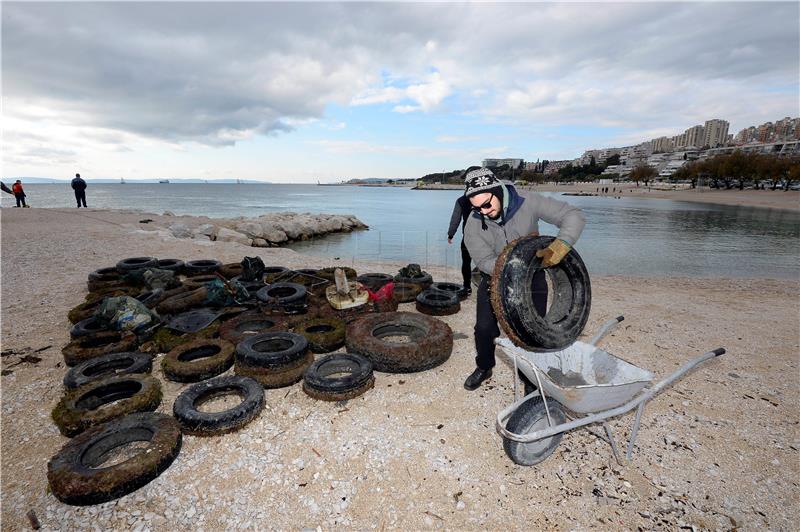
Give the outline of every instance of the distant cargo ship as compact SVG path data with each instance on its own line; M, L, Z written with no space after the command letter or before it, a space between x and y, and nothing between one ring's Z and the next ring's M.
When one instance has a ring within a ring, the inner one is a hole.
M165 179L163 180L159 180L159 183L162 184L169 184L170 182L169 180Z

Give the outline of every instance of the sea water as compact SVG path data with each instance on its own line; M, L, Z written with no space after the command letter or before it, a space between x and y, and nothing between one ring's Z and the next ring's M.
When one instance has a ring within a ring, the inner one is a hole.
M650 276L781 278L800 279L800 213L793 211L639 198L587 197L563 196L559 193L542 193L580 206L588 221L576 247L591 274ZM287 211L321 213L352 214L371 227L368 231L331 235L290 246L305 253L339 258L338 263L359 260L374 260L449 266L457 270L460 266L460 229L452 245L448 245L446 236L453 205L460 192L456 190L412 190L408 188L261 184L90 184L86 192L89 208L133 209L160 214L167 210L175 213L216 217L258 216L265 213ZM26 185L27 200L34 207L75 207L74 197L68 184L53 185ZM557 234L557 228L541 223L540 234ZM14 204L12 196L2 195L2 207L7 208ZM780 191L753 191L754 194L780 194Z

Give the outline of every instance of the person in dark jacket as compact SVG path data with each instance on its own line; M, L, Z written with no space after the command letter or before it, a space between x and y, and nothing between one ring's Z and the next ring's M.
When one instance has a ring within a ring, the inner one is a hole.
M579 237L585 225L585 219L580 209L567 203L531 192L517 192L512 184L499 181L488 168L482 168L466 173L464 195L470 202L472 213L464 227L464 240L470 254L480 271L482 279L477 291L475 335L476 357L476 369L465 379L464 386L467 390L476 390L480 384L491 376L495 361L495 350L494 339L501 335L489 296L489 288L496 261L506 245L524 236L538 235L538 223L540 219L559 228L557 238L546 248L539 250L536 255L542 259L541 266L545 268L557 265L569 251ZM532 280L532 288L535 311L544 316L547 306L547 285L544 270L539 268Z
M464 289L467 296L471 295L471 258L463 238L463 228L471 212L471 206L467 198L462 195L456 201L452 213L447 236L448 240L448 244L452 244L452 240L456 233L460 222L462 230L462 238L460 246L462 263L461 268Z
M73 189L74 193L77 203L77 208L81 208L81 204L85 208L87 207L86 202L85 189L86 191L87 186L86 182L81 178L79 173L75 173L75 177L71 182L71 188Z
M1 181L0 182L0 190L3 192L5 192L11 195L14 195L13 191L9 188Z
M12 186L12 190L16 200L16 207L28 207L25 200L26 195L23 189L22 185L21 180L16 180Z

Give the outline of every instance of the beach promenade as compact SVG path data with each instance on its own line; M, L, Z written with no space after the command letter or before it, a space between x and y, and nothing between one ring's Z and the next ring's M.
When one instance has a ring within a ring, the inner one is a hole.
M63 393L61 382L66 370L60 350L69 340L67 311L83 301L88 273L132 256L189 259L214 258L230 263L257 254L266 264L308 269L342 264L366 272L395 273L402 264L353 263L303 255L285 248L252 248L235 243L173 238L166 230L171 218L134 212L73 209L2 209L2 529L30 529L28 511L33 511L45 529L157 530L292 529L424 530L585 529L679 528L793 530L800 518L798 504L800 389L798 320L800 280L592 277L592 311L583 339L590 338L603 322L621 314L627 318L602 344L606 350L654 373L659 380L691 357L723 345L728 354L705 364L656 397L646 408L631 464L617 465L606 443L585 431L568 433L553 456L535 468L518 467L507 458L494 427L495 414L512 401L513 372L501 361L488 385L476 392L465 392L461 383L473 367L474 297L462 303L462 312L442 318L454 331L453 356L435 370L414 374L376 374L375 389L344 404L311 400L299 386L266 391L266 410L244 430L215 438L184 437L182 451L171 467L144 488L111 503L87 507L67 507L47 492L47 462L65 443L49 416ZM798 193L775 191L685 191L686 198L733 198L747 194L749 205L797 209ZM152 373L161 380L165 396L158 411L171 414L174 399L186 386L163 379L158 355ZM633 415L610 421L619 441L628 437ZM430 268L435 280L458 281L454 269ZM36 350L37 363L22 358ZM400 310L414 312L414 304L402 304ZM648 198L660 194L643 190L637 193Z

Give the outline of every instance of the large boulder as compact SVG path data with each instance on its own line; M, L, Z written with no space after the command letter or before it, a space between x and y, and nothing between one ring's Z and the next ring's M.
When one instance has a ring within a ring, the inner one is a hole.
M172 235L177 238L193 238L193 232L191 228L187 224L181 223L174 223L169 226L169 229Z
M235 242L247 246L252 246L252 239L242 233L223 227L217 229L216 241L229 242Z
M262 237L268 241L274 243L282 243L288 241L289 238L286 233L282 230L269 223L263 223L261 227L262 227Z
M262 225L257 222L253 221L248 221L237 224L235 227L236 231L247 235L252 238L264 238L264 230Z
M202 224L194 229L194 237L197 238L203 236L207 237L209 239L213 239L216 232L216 227L212 224Z

